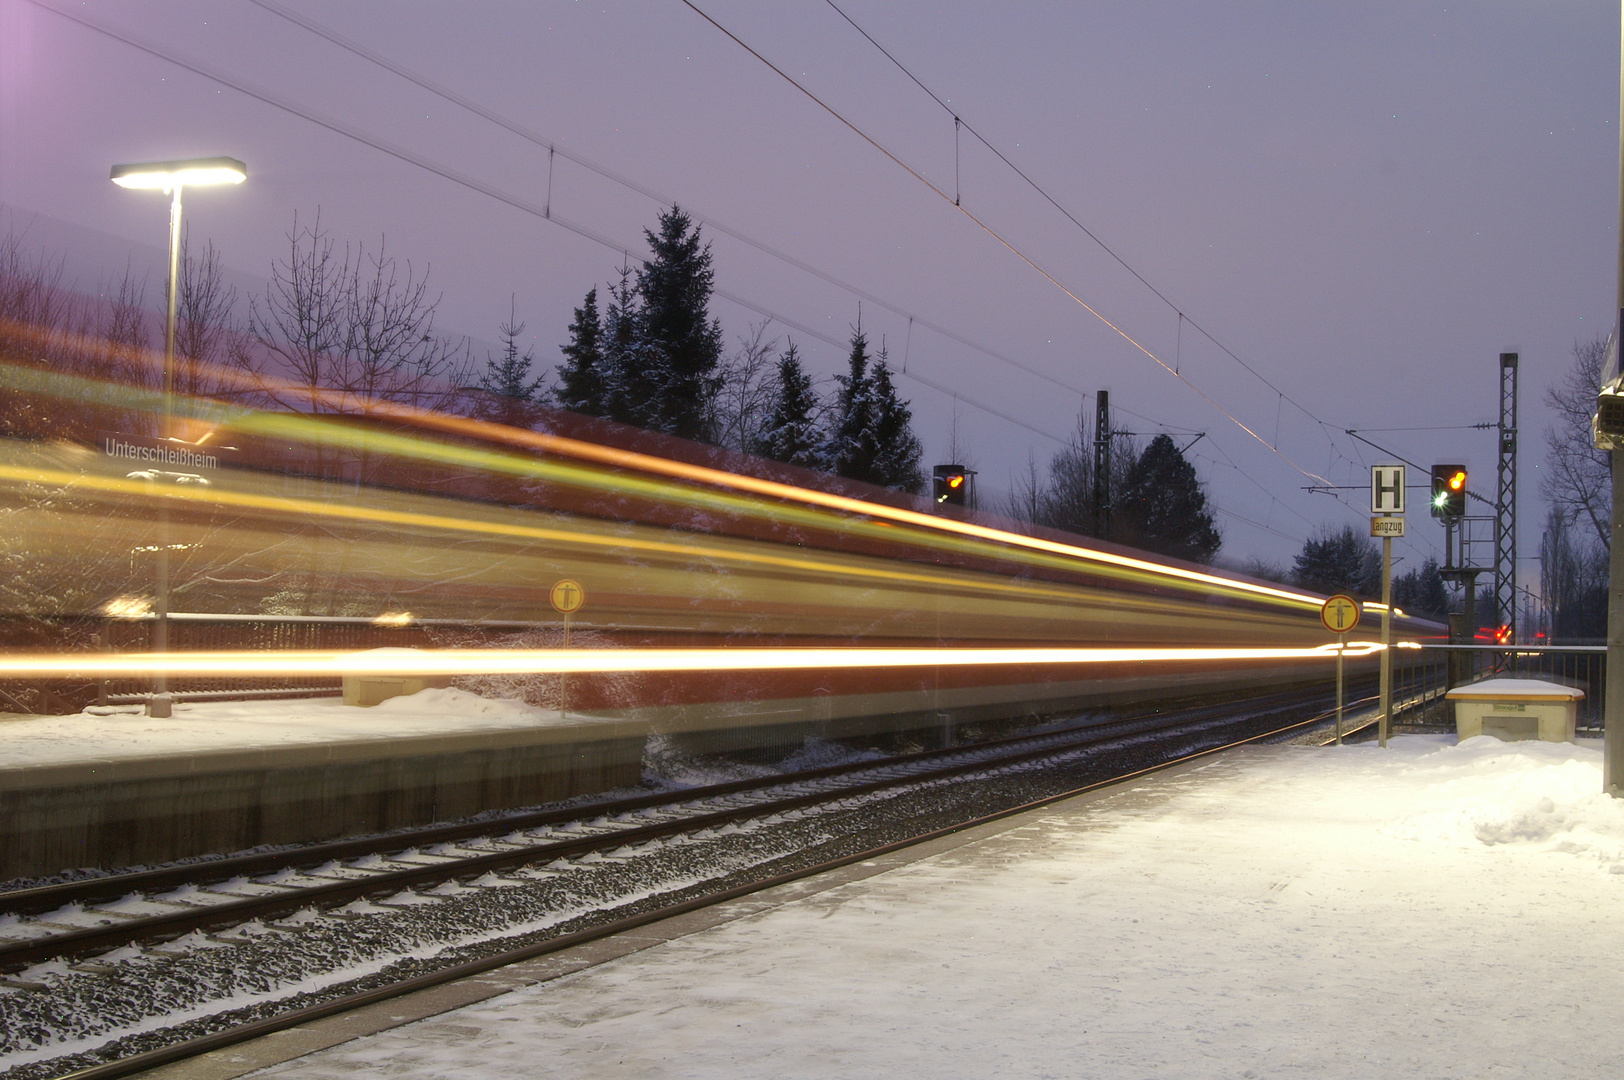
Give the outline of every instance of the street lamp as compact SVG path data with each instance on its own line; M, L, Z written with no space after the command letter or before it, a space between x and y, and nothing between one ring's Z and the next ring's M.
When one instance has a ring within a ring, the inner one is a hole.
M246 165L230 156L114 165L110 179L124 189L159 190L171 195L167 305L160 441L167 443L172 439L173 379L183 187L242 183L246 178ZM169 572L168 563L168 507L162 499L158 506L160 530L156 577L154 652L167 652ZM150 716L170 717L172 705L165 674L155 677L155 693L148 707Z

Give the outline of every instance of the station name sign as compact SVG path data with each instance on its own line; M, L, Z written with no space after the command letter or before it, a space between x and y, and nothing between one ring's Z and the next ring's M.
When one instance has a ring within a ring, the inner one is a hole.
M215 455L188 445L171 443L155 439L144 439L126 436L106 434L102 441L104 455L147 465L191 469L218 469L220 460Z

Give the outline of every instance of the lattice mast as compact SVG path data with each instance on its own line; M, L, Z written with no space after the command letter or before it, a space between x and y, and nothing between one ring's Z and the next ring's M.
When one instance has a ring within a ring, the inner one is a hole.
M1500 358L1500 399L1497 486L1495 509L1495 545L1494 584L1497 623L1510 629L1509 641L1516 641L1516 474L1518 353L1501 353Z

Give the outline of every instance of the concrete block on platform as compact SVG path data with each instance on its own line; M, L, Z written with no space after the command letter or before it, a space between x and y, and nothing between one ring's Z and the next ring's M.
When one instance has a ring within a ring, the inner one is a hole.
M439 675L410 675L368 676L344 675L342 679L343 703L348 706L372 707L392 698L412 695L426 689L442 689L452 686L451 676Z

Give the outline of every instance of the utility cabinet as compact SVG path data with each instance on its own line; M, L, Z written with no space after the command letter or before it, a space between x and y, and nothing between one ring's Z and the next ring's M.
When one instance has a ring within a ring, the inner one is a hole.
M1458 741L1482 734L1491 735L1504 741L1534 740L1560 742L1575 742L1577 702L1585 697L1584 691L1561 684L1539 680L1508 678L1490 678L1447 691L1446 698L1453 703Z

